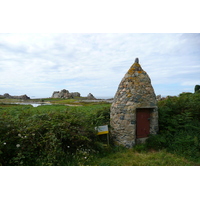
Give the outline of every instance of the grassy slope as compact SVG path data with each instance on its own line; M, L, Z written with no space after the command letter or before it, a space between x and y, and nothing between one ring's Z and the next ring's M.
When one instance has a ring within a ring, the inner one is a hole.
M129 149L110 154L101 158L95 159L91 165L96 166L191 166L198 165L198 163L195 163L187 160L181 157L168 153L164 150L155 152L156 151L148 152L141 152L133 151L133 149Z

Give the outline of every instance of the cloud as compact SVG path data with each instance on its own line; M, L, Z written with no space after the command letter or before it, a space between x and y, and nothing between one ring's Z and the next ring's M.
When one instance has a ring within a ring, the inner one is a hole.
M193 92L193 83L197 84L199 80L198 76L200 67L200 34L120 34L96 34L67 34L63 33L61 34L0 34L0 71L1 75L0 84L0 94L7 93L19 95L25 93L30 96L47 97L51 96L54 90L67 89L72 92L77 91L86 96L90 92L97 96L114 96L120 81L133 63L136 57L139 57L143 69L149 74L156 93L164 95L176 95L186 87ZM170 90L170 84L175 84L174 90Z

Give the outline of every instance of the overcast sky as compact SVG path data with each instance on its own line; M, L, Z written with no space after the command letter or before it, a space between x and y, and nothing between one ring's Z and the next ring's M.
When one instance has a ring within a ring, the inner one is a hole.
M0 94L8 93L12 95L19 95L26 94L31 97L50 97L54 91L59 91L63 89L67 89L71 92L80 92L83 97L90 93L97 97L113 97L121 80L130 67L137 56L139 58L141 66L150 76L156 95L177 95L182 92L193 92L195 84L200 84L200 34L146 34L131 33L111 34L96 33L88 34L74 33L66 34L63 33L59 34L13 34L15 33L8 34L0 33Z

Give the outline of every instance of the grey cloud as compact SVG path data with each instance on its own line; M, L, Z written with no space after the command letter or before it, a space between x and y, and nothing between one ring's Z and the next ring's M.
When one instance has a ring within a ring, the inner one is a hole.
M187 34L134 34L131 33L127 34L30 34L8 34L0 34L0 66L2 78L0 84L6 83L10 85L14 84L23 85L25 81L29 85L32 96L36 96L39 88L45 92L45 96L51 95L52 89L59 87L69 89L71 88L80 92L82 90L86 92L91 88L100 88L94 90L100 95L104 93L113 95L119 83L126 72L133 63L136 56L139 57L143 69L148 72L155 87L159 84L168 84L172 78L174 83L186 84L191 80L197 80L198 65L200 69L200 62L199 57L200 53L199 44L199 35ZM157 92L162 94L167 88L161 90L158 86ZM31 85L35 86L31 91ZM20 76L23 81L19 81ZM192 89L192 86L187 85Z

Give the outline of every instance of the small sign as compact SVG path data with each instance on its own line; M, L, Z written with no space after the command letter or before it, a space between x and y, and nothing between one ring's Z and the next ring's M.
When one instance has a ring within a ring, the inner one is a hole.
M108 125L103 125L105 126L99 126L94 128L98 131L98 134L96 135L108 134L109 133L108 129Z

